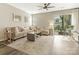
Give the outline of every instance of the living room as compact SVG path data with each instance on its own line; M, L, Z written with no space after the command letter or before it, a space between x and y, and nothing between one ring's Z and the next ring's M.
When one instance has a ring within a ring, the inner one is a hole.
M79 4L77 3L55 3L57 4L53 3L0 3L0 20L1 18L0 23L0 49L1 55L14 55L12 54L17 55L17 54L20 55L62 55L60 54L64 55L68 55L66 54L72 55L76 55L74 54L78 55L79 53L78 54L79 48L77 47L78 45L78 41L79 37L78 33L79 33L78 31L79 27L78 28L79 22L79 16L78 18L79 14L79 10L78 6ZM55 20L61 20L57 22L61 22L61 24L59 24L58 23L56 24L55 23ZM58 24L58 25L62 26L61 27L57 26L56 30L55 28L55 24L56 25ZM61 15L63 19L60 19L60 17ZM68 21L66 20L67 18L68 20ZM69 22L71 23L68 23ZM66 45L63 45L64 44Z

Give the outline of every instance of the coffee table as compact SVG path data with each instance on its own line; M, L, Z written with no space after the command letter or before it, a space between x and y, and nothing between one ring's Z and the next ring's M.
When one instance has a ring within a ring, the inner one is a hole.
M31 41L35 41L35 35L37 35L33 32L29 32L31 33L27 33L27 40Z

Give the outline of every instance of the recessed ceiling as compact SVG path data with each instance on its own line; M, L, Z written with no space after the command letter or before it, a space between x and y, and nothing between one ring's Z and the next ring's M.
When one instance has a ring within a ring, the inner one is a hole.
M54 8L50 8L47 10L38 10L41 9L37 6L43 6L43 3L9 3L9 5L11 5L22 10L31 14L42 13L44 13L54 11L63 10L67 9L78 8L79 6L79 4L77 3L51 3L50 6L56 6Z

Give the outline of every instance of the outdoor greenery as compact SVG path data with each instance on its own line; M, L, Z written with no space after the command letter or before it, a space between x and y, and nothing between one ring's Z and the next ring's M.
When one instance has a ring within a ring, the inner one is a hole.
M60 34L69 34L74 27L75 26L71 25L71 15L63 15L59 16L59 17L55 19L55 25L54 30Z

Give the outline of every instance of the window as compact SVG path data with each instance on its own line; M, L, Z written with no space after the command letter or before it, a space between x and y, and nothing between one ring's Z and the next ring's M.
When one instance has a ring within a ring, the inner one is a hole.
M71 15L61 15L55 18L54 26L55 24L54 28L55 32L59 32L58 33L62 32L63 33L67 31L71 25Z

